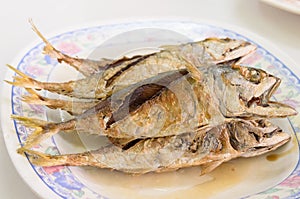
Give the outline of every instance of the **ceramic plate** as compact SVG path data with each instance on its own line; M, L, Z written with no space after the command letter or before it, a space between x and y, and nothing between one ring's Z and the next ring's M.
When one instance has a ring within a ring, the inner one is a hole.
M157 174L148 174L140 176L132 176L114 171L92 168L58 166L54 167L40 167L32 165L26 158L17 154L16 150L33 130L25 128L10 119L10 115L14 114L54 121L64 120L69 116L58 110L51 110L39 105L27 105L20 100L21 95L26 94L24 89L5 85L3 89L1 118L6 145L13 162L21 176L38 195L43 198L183 198L295 198L300 197L300 181L299 150L298 139L300 128L300 115L275 121L279 126L292 135L292 140L285 146L268 154L253 158L244 159L240 158L223 164L213 172L203 176L199 176L200 170L196 167L172 172ZM242 63L264 69L282 79L281 85L275 94L274 99L291 105L299 110L300 100L300 85L299 74L293 73L294 63L260 37L236 28L230 28L192 22L180 21L149 21L143 22L115 24L74 30L49 38L50 42L60 50L72 56L95 58L104 57L112 58L155 50L161 44L177 44L181 42L201 40L208 37L228 37L250 41L258 46L258 50ZM34 78L43 81L65 81L78 78L77 72L66 64L57 62L46 55L41 54L44 44L40 43L24 53L15 63L15 67ZM36 150L52 154L68 153L82 150L86 143L96 145L99 138L94 136L79 137L75 134L70 135L59 134L42 143ZM6 80L12 80L13 72L6 73ZM50 96L51 94L45 92L41 93Z
M297 14L300 14L300 1L298 0L261 0L264 2L275 7L279 8L283 10Z

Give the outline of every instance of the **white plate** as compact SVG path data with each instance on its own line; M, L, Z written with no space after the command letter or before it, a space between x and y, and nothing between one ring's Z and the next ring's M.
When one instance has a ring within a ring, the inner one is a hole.
M295 135L299 133L300 125L300 116L276 120L277 124L292 135L292 141L278 150L272 153L275 158L270 160L270 154L248 159L238 159L225 163L211 173L200 177L197 168L184 169L174 172L158 174L148 174L140 176L131 176L117 172L92 168L66 167L59 166L46 168L34 166L25 158L19 155L15 151L31 131L17 124L10 119L10 113L45 119L53 119L57 120L64 119L64 114L58 111L53 111L41 106L27 105L20 101L20 97L25 93L23 88L11 87L6 84L3 89L1 100L2 106L1 119L6 145L13 162L21 176L38 195L43 198L195 198L243 198L281 198L288 197L292 198L300 196L300 181L299 150L298 140ZM131 23L115 24L75 30L61 34L49 39L54 46L70 55L83 57L110 56L114 57L143 51L152 50L159 45L167 43L176 43L191 40L200 40L207 37L228 37L242 39L255 43L258 47L258 51L243 63L249 65L262 68L282 79L282 83L278 91L275 95L276 100L286 103L298 108L300 104L300 81L297 75L292 72L293 63L261 38L242 31L237 32L219 27L205 24L182 21L149 21ZM25 53L23 57L16 61L16 67L27 74L42 81L65 81L77 77L77 73L65 64L60 64L41 53L44 44L40 43ZM45 152L55 154L80 150L78 140L66 135L60 134L42 143L39 149ZM6 80L11 80L14 74L9 71L6 75ZM128 39L123 42L112 43L109 41L124 41L124 36ZM89 142L95 138L86 137Z
M266 3L273 6L289 12L297 14L300 14L300 0L262 0L262 2Z

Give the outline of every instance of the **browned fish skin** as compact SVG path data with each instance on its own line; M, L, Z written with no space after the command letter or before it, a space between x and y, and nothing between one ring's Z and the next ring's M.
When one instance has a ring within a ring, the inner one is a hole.
M182 53L184 57L198 65L201 65L209 63L223 63L240 58L254 51L256 47L248 42L227 38L223 39L215 38L208 38L202 41L180 45L160 46L162 54L161 56L160 53L155 53L144 56L138 55L134 56L131 58L126 57L116 60L101 58L99 61L95 60L83 59L66 55L54 48L51 44L41 33L37 28L31 20L30 23L32 28L45 44L44 53L47 54L61 62L65 62L72 66L86 76L89 76L105 70L117 67L123 68L129 65L134 65L148 57L151 59L145 61L149 63L162 66L161 63L167 63L164 61L171 62L168 64L179 64L178 60L179 59L171 55L174 54ZM180 69L182 66L176 66L175 69ZM163 55L165 51L167 55ZM135 75L138 71L132 74ZM175 61L172 61L173 57ZM131 63L136 62L135 64ZM174 68L170 67L174 70Z
M51 57L57 59L58 63L64 62L68 64L73 67L80 72L85 76L89 76L94 74L120 65L125 63L125 65L135 60L142 56L135 56L131 58L127 58L125 57L118 60L114 60L110 59L102 58L99 60L81 59L83 58L72 57L63 53L58 50L53 46L51 44L41 33L33 23L34 22L30 21L32 28L37 35L42 39L45 44L45 46L43 50L44 53L49 55Z
M181 168L193 166L204 166L203 174L212 170L223 162L239 157L249 157L259 155L274 150L288 141L291 137L286 133L282 132L280 128L274 126L265 120L253 121L247 121L242 120L238 121L234 121L217 126L208 131L202 131L161 138L152 138L140 140L125 150L112 145L101 148L98 150L77 154L59 155L55 156L44 154L30 150L21 151L27 153L34 164L42 166L55 166L59 165L78 166L91 166L114 169L128 173L141 174L151 172L159 172L172 171Z
M51 56L56 58L59 62L63 61L71 65L85 75L83 79L61 83L40 82L22 74L21 77L15 77L15 81L10 84L27 88L48 90L48 91L72 97L90 99L105 99L113 93L125 87L155 76L161 73L175 70L186 69L186 64L182 60L189 60L189 62L198 67L205 66L212 64L219 64L237 60L245 56L254 51L256 47L248 42L226 38L227 39L209 38L202 41L173 46L162 46L159 52L147 54L142 56L138 55L130 58L124 57L118 60L101 59L100 61L86 60L85 59L73 58L58 51L45 39L32 23L33 28L46 44L44 51Z
M23 101L30 103L45 105L52 109L60 108L74 115L72 119L56 123L15 115L11 117L33 131L18 150L20 154L26 153L33 164L44 166L56 166L60 165L75 166L92 166L117 170L128 173L139 174L169 171L192 166L202 166L202 174L209 172L222 163L238 157L252 157L274 150L288 141L291 137L266 119L291 116L298 113L291 107L278 102L270 101L271 97L280 84L280 79L262 70L239 65L239 61L255 49L253 45L244 41L229 39L208 38L202 41L172 46L162 46L158 52L113 60L103 58L98 61L76 58L63 54L52 46L33 25L34 31L42 38L46 45L44 51L61 62L66 62L87 77L82 79L61 83L40 82L9 66L17 75L10 84L23 87L28 91L29 95L23 97ZM96 134L110 139L111 143L96 150L75 154L58 155L52 156L31 149L60 131ZM71 97L71 101L58 99L49 99L38 94L35 90L46 90ZM72 102L75 97L81 100Z
M36 129L37 133L30 135L25 143L25 147L29 148L36 145L43 140L61 131L76 131L80 133L88 133L108 136L118 138L126 138L130 140L134 139L152 137L160 137L174 135L178 135L187 132L194 132L200 130L208 130L227 121L243 118L252 119L258 118L283 117L296 114L294 109L286 105L269 101L269 93L274 91L274 87L278 86L277 78L270 75L261 70L257 71L261 73L261 80L253 82L249 79L244 79L244 74L246 70L256 70L252 68L239 66L234 67L220 66L201 67L199 70L203 76L202 81L195 81L187 71L165 73L121 90L105 100L101 101L94 107L88 110L71 120L55 124L45 125L41 126L33 119L13 116L14 118L23 122L23 124ZM254 96L256 101L251 101ZM257 109L261 110L253 112Z

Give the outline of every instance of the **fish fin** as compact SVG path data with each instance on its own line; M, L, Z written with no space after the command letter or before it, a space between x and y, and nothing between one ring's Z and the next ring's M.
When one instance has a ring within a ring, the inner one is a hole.
M59 63L64 62L75 68L75 69L81 73L85 76L89 76L98 72L104 70L104 66L108 65L106 64L111 64L114 60L104 58L98 61L94 60L84 59L73 57L63 53L54 47L42 34L37 28L34 24L32 20L28 20L31 25L34 32L42 39L45 44L45 46L43 50L43 53L48 55L52 58L56 59Z
M28 95L23 95L22 97L22 101L29 104L42 105L44 105L52 109L56 109L60 108L62 109L66 108L68 111L68 104L73 102L59 99L52 99L39 95L35 90L28 88L26 88L26 91L30 94Z
M31 23L32 29L42 40L45 43L44 52L46 54L53 58L56 58L61 64L61 61L66 61L67 59L65 58L70 58L70 57L62 53L55 48L54 47L42 34L35 25L31 19L29 21L30 25Z
M95 106L98 102L99 101L75 101L71 100L55 99L48 98L40 95L32 89L27 88L26 90L27 90L30 95L26 95L22 96L22 101L23 101L29 104L42 105L44 105L51 109L60 109L65 111L74 116L78 115Z
M55 49L50 43L41 33L37 28L33 22L32 19L29 19L29 23L31 24L33 30L43 41L46 45L45 49L46 47L46 51L47 50L51 51Z
M188 72L191 74L192 78L196 80L197 81L201 81L202 77L202 75L200 71L199 71L197 67L184 57L181 57L182 60L186 63L185 66Z
M23 101L29 104L44 105L48 106L51 105L51 101L50 103L47 99L49 98L46 98L40 95L32 89L30 88L26 88L26 91L31 95L23 95L22 97L22 101Z
M23 148L29 148L33 147L37 145L42 141L52 136L60 131L60 130L59 126L58 126L53 123L42 120L31 118L16 115L12 115L11 118L18 121L18 122L27 127L32 128L35 130L27 137L25 142L24 143Z
M29 159L31 163L37 166L60 166L67 165L67 158L63 155L52 155L29 149L25 148L26 147L22 147L18 149L17 148L17 152L22 155L26 155Z
M53 166L96 166L100 168L109 168L105 165L101 164L101 162L93 157L93 156L90 152L86 152L74 154L70 154L54 155L48 154L33 150L22 147L17 150L19 154L27 156L32 164L39 166L48 166L46 167Z
M7 63L7 67L8 67L20 76L26 78L28 78L28 76L24 73L20 71L14 67L8 64Z
M82 59L74 58L67 55L61 52L55 48L54 47L42 34L35 25L31 19L30 18L29 22L31 25L34 32L42 39L45 44L45 46L43 50L43 53L46 54L55 59L60 63L63 61L72 66L77 70L80 71L80 66L82 63Z
M13 76L14 80L13 82L5 80L5 82L6 82L14 86L18 86L26 88L29 88L42 89L42 88L39 81L35 80L19 70L8 64L6 65L19 76Z
M210 172L216 168L225 161L223 160L219 160L221 161L214 161L201 165L201 175L203 175Z

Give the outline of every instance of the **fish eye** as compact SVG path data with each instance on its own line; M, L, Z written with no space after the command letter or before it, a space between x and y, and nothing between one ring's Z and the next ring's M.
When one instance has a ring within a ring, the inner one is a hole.
M265 75L264 72L258 69L246 67L243 67L241 66L236 65L232 68L234 69L239 71L239 72L246 80L254 83L257 84L262 80Z
M257 70L252 69L251 71L250 69L249 79L250 81L255 83L259 83L259 82L261 79L261 73Z

